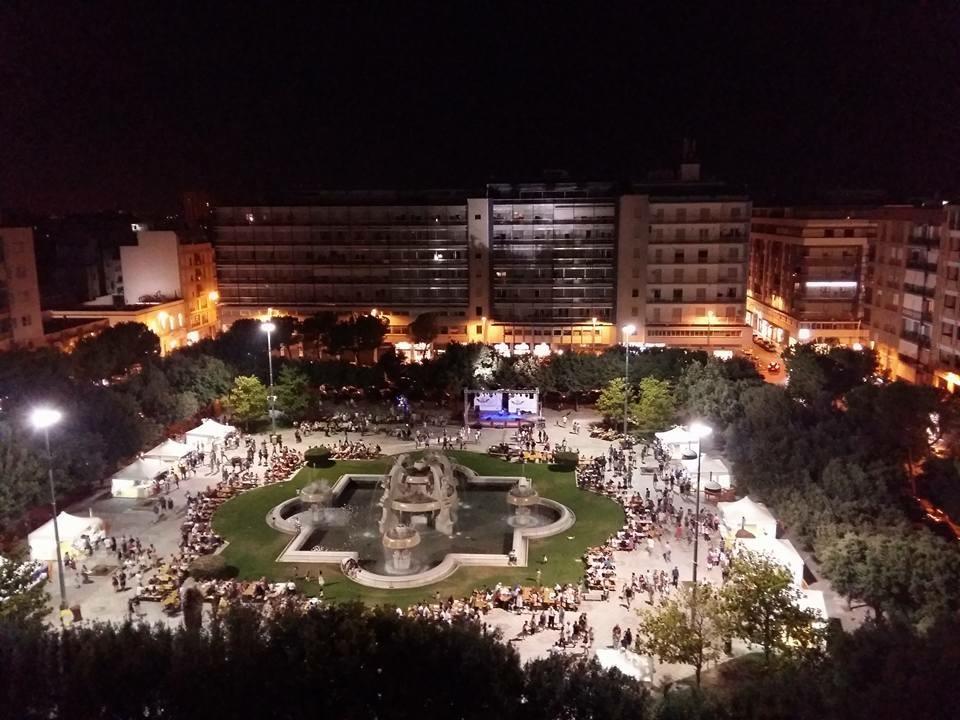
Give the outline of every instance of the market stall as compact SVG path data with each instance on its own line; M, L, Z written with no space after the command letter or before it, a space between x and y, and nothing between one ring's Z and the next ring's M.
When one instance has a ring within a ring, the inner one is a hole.
M199 426L185 433L186 443L191 449L196 449L209 450L214 444L218 444L222 445L224 440L237 431L233 426L220 423L210 418L205 418Z
M169 463L155 458L141 458L116 473L111 479L111 492L114 497L135 498L147 497L153 494L155 490L155 480L169 469Z
M758 538L763 537L776 538L777 532L777 521L775 517L765 505L754 501L748 496L734 502L720 502L717 506L724 534L729 535L735 534L739 530L745 530Z
M192 452L192 448L187 443L181 443L171 439L167 439L162 443L144 454L144 459L154 459L172 463L177 461L188 455Z
M96 537L100 536L105 532L106 528L104 521L100 518L91 516L87 517L72 515L62 511L57 517L57 527L60 536L61 552L75 555L81 551L82 546L78 544L85 534L93 544ZM31 559L48 562L56 560L56 545L53 518L27 535Z

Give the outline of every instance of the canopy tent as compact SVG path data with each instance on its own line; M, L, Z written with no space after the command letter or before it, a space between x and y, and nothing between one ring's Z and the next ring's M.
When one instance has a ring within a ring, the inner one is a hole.
M667 431L655 433L656 437L665 445L669 445L686 444L696 442L698 439L697 435L680 426L675 426Z
M123 497L136 498L149 496L152 492L152 484L155 478L169 469L169 463L156 458L141 458L121 470L111 478L111 485L112 495L116 497Z
M671 458L675 460L679 460L683 458L683 452L696 452L698 447L699 438L696 434L685 428L680 426L676 426L669 430L655 434L668 452Z
M210 418L202 419L201 425L185 433L186 441L188 445L192 447L199 446L206 446L212 443L223 439L237 430L232 426L220 423Z
M736 540L736 547L745 549L752 553L765 556L786 568L791 574L795 586L801 588L803 583L804 561L790 541L785 539L778 540L772 537L757 537L755 538L741 538Z
M605 669L615 668L628 676L647 683L653 683L654 670L652 658L639 655L631 651L607 648L597 648L596 657L601 666Z
M827 612L825 599L823 591L804 589L800 589L800 596L798 604L801 609L808 610L812 610L820 614L822 620L827 620L829 616Z
M162 443L143 455L144 459L157 459L169 462L174 462L182 458L187 455L192 451L190 446L184 443L180 443L171 439L167 439Z
M75 552L74 544L83 534L93 537L105 531L105 524L103 520L94 516L86 517L72 515L62 511L57 517L57 528L59 532L62 552ZM56 547L53 518L30 533L28 537L31 559L42 561L56 561Z
M722 502L717 504L721 521L725 527L727 534L732 534L742 528L747 530L757 537L764 537L775 538L777 533L777 521L774 515L761 503L757 503L748 496L734 502Z

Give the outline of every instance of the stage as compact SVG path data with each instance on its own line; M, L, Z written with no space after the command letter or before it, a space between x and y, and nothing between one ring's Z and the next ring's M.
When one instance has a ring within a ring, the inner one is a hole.
M484 426L493 427L516 427L522 424L534 424L536 419L532 414L516 413L512 413L502 410L500 411L483 411L479 412L475 421Z

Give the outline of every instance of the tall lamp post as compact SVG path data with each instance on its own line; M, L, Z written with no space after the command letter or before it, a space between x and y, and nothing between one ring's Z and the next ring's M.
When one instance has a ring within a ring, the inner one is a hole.
M48 476L51 504L53 515L53 523L60 597L60 609L64 610L68 607L66 589L58 523L58 513L54 483L52 455L49 438L49 428L58 423L62 417L62 413L57 409L46 407L38 407L31 412L30 421L34 428L43 431L44 435L48 466Z
M261 322L260 329L266 333L267 339L269 378L269 394L268 398L270 405L271 429L274 433L276 429L275 420L275 400L272 361L271 335L276 328L275 324L269 321Z
M697 437L697 471L695 505L695 533L694 544L693 573L694 593L696 590L698 568L698 547L700 531L698 526L700 507L701 475L701 460L702 456L701 447L703 438L708 437L713 431L711 427L702 423L695 423L690 426L690 432Z
M630 450L627 446L629 391L629 337L637 330L634 324L629 324L622 327L625 356L624 397L624 408L623 427L625 451L626 474L628 485L632 486L632 469L630 463Z

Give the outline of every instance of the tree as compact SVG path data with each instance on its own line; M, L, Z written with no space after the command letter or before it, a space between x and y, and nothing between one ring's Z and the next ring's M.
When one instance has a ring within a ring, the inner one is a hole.
M823 568L838 592L866 603L877 617L928 625L943 614L956 612L960 603L960 552L950 544L925 532L911 532L907 526L899 526L889 535L868 531L851 532L822 548Z
M292 364L286 364L281 370L274 387L276 398L276 407L283 412L289 418L295 420L301 420L309 404L310 397L309 390L309 380L305 372L297 366Z
M42 565L37 562L26 562L22 563L0 556L0 622L12 622L21 624L42 622L49 611L48 598L41 575Z
M422 313L416 317L414 321L409 324L408 331L412 340L416 343L432 344L439 334L438 321L438 314L433 312Z
M187 350L171 354L164 359L162 366L165 375L171 387L179 393L189 393L193 395L199 407L206 407L227 393L232 385L234 374L223 360L212 356Z
M256 376L237 376L227 399L227 405L232 416L247 427L251 421L259 419L268 413L269 402L267 390Z
M586 660L563 656L553 657L531 661L524 670L523 707L519 716L527 720L555 720L559 718L605 720L631 720L644 717L650 698L649 693L640 682L617 671L607 672L602 670L596 659Z
M696 685L700 686L702 668L711 662L715 662L722 656L725 630L728 624L718 590L710 583L699 583L695 595L691 586L683 586L678 593L664 601L655 609L641 615L636 642L638 651L644 654L657 656L663 663L682 663L694 666Z
M361 315L354 318L354 347L355 351L376 350L382 345L388 326L383 318L371 315Z
M644 377L639 384L639 399L632 414L640 431L648 433L667 429L674 419L676 412L674 400L669 382L652 377Z
M124 322L107 328L96 336L82 339L77 345L71 356L76 370L79 374L88 379L98 381L118 375L123 375L136 365L158 357L160 353L160 342L158 336L141 323Z
M38 456L30 450L29 443L4 422L0 424L0 529L11 530L21 519L26 511L39 500L42 485L44 469Z
M765 664L769 667L773 651L789 656L798 656L817 651L822 645L822 634L818 628L817 614L799 607L800 592L795 587L789 570L768 556L743 551L731 561L729 577L721 592L721 601L724 613L729 620L728 628L731 636L762 646Z
M632 388L625 400L626 392L624 378L614 378L604 387L596 403L596 408L608 422L622 422L625 410L625 401L628 405L634 402ZM630 414L628 409L626 413Z
M317 358L320 357L321 347L329 347L330 334L337 322L337 313L330 311L321 311L298 322L297 329L305 344L315 345Z

